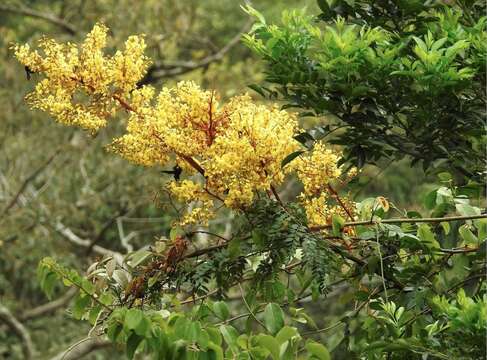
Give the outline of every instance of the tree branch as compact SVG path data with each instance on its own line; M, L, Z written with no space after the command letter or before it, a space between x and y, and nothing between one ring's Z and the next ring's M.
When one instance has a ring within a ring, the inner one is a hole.
M487 214L479 214L481 215L463 216L456 216L433 218L403 218L393 219L371 220L348 222L344 223L342 227L360 226L358 225L369 226L379 224L388 224L411 223L430 223L447 222L463 220L471 220L476 219L487 218ZM311 226L310 231L316 232L322 230L332 228L332 224L328 225L324 225L312 227Z
M21 341L22 345L22 350L24 355L24 359L29 360L33 358L34 351L34 347L29 333L22 323L19 322L6 307L0 304L0 321L4 322Z
M99 349L111 346L112 344L110 341L98 338L90 338L86 339L82 339L74 344L69 348L65 350L51 358L51 360L76 360L81 358L90 353Z
M77 33L77 29L71 24L60 18L59 18L52 14L48 13L39 12L35 10L28 8L24 6L15 7L6 5L0 5L0 12L7 12L19 15L23 15L29 17L41 19L51 23L59 27L71 35L75 35Z
M72 243L76 244L76 245L88 248L91 244L93 240L85 239L81 238L77 235L69 228L59 221L58 221L55 227L55 230L65 237L68 240ZM119 252L107 249L98 245L93 245L92 250L93 252L101 255L105 255L114 257L117 261L120 265L123 261L123 255Z
M54 154L49 157L44 163L29 175L23 182L19 189L10 201L2 211L1 214L3 216L7 215L11 209L17 202L19 198L25 190L29 183L35 180L39 174L41 174L44 169L49 165L60 152L58 149Z
M63 296L55 300L25 311L21 314L19 318L23 321L29 320L43 316L54 312L58 309L65 306L77 293L78 289L74 288L70 288Z
M137 85L141 86L153 83L162 78L177 76L190 72L199 68L202 68L207 66L214 62L220 61L234 46L238 44L243 33L249 30L251 25L251 21L248 21L242 28L239 33L234 36L227 44L214 53L198 61L179 61L159 63L153 64L148 70L143 79Z

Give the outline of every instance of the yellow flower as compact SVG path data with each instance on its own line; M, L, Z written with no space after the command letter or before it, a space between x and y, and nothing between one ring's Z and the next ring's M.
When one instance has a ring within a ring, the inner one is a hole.
M124 50L109 56L103 53L107 40L107 27L97 24L80 47L70 44L60 44L53 40L42 39L40 43L41 53L26 45L14 46L15 56L32 71L44 74L44 78L27 98L31 105L53 115L59 122L95 131L106 125L107 121L120 109L129 114L125 134L113 140L110 148L128 160L146 166L180 166L185 180L172 180L167 187L172 197L185 204L189 210L180 220L180 224L206 223L215 216L215 206L224 205L233 210L245 210L254 200L257 194L276 196L275 188L284 182L287 175L295 173L305 188L299 198L306 211L311 226L329 223L330 213L341 211L328 204L330 197L328 184L342 176L342 170L338 165L340 154L320 143L282 169L281 164L287 155L302 148L294 138L299 132L297 117L275 106L256 105L248 95L237 96L224 103L219 102L219 95L212 91L203 90L193 82L181 82L173 89L163 88L157 95L154 88L149 86L137 88L137 84L143 77L150 61L144 54L145 44L142 36L132 36L126 41Z

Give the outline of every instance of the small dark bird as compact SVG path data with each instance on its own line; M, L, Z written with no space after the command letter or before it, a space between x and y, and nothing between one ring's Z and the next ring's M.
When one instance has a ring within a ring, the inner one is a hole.
M162 173L168 174L172 174L174 178L176 181L180 180L180 177L182 172L182 168L177 165L176 164L173 168L173 170L162 170Z
M34 72L27 66L24 67L25 71L27 80L30 80L31 78L31 74L34 74Z

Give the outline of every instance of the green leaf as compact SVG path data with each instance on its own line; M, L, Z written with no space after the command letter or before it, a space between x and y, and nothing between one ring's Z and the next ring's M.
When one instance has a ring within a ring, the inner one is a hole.
M439 244L429 226L430 225L424 224L420 224L418 227L417 236L419 237L422 242L426 243L427 247L436 249L440 248Z
M141 336L146 336L149 332L151 327L151 323L149 319L144 315L143 311L139 309L132 308L127 311L124 321L124 328L127 330L133 330L137 334Z
M128 330L133 330L137 327L144 317L144 315L142 311L138 309L134 308L130 308L127 312L125 316L124 323L125 328Z
M95 287L91 281L86 278L84 278L81 280L81 284L82 290L84 290L87 294L92 295L95 293Z
M456 207L457 212L462 216L473 216L480 215L480 209L467 204L463 204L461 203L455 205Z
M276 335L276 339L280 345L294 337L299 336L299 334L296 328L288 326L284 326Z
M222 337L219 330L217 328L213 327L207 327L206 330L210 338L210 341L218 346L221 346L222 342Z
M237 338L238 340L238 333L236 329L230 325L221 325L220 327L220 331L225 341L230 348L233 353L236 354L238 353Z
M275 360L279 360L279 351L280 345L278 341L273 337L269 335L263 334L261 334L256 337L258 344L266 349L270 352L273 359Z
M145 339L135 333L131 333L127 340L126 347L126 353L128 358L131 359L133 358L136 351L141 342Z
M465 244L470 245L478 245L479 242L476 236L473 234L468 225L465 224L459 227L459 233L461 237L465 242Z
M86 307L89 305L90 301L90 297L84 294L85 293L81 294L80 292L76 298L73 305L72 310L73 317L78 320L81 319L86 310Z
M48 298L48 299L52 299L52 297L54 290L55 285L58 279L58 276L53 272L47 272L41 283L41 287L44 292Z
M102 309L101 305L98 305L98 304L92 308L91 309L89 312L88 316L88 320L91 325L95 325L96 322L99 315L102 310Z
M141 249L130 255L130 260L126 263L130 266L134 268L144 262L151 254L151 252L147 250Z
M237 343L239 347L243 349L247 349L248 347L249 336L246 334L241 334L237 339Z
M298 150L288 155L282 160L281 164L281 168L283 168L289 163L296 158L305 152L306 151L300 150Z
M317 358L321 360L331 360L331 357L329 352L325 346L321 344L314 342L310 341L305 346L307 351L311 354Z
M452 179L452 177L450 173L446 172L442 172L437 175L440 181L443 182L450 182Z
M216 301L218 302L213 303L213 311L218 318L222 320L227 320L230 314L230 312L228 306L225 302L221 301Z
M112 322L108 327L107 332L107 336L110 341L115 342L117 341L118 336L121 332L123 330L123 326L119 325L121 324L117 322Z
M344 220L341 216L334 214L332 217L332 231L334 236L340 236L342 228L345 223L345 218Z
M440 224L442 227L445 234L446 235L448 235L450 231L450 226L449 222L441 222Z
M218 345L210 341L208 344L208 352L210 356L210 359L215 360L223 360L224 358L223 350L222 350L221 346Z
M266 96L264 90L259 85L255 84L251 84L246 86L255 91L263 97L265 98Z
M427 194L425 198L424 199L424 204L427 209L431 210L436 206L437 190L434 190Z
M188 341L190 343L195 343L197 342L199 337L202 330L200 323L197 321L194 322L190 322L188 327L187 325L186 329L184 339Z
M280 329L284 326L284 314L281 308L277 304L273 303L269 303L265 308L264 313L264 323L269 332L273 334L273 335L277 334Z
M479 219L474 221L474 223L478 231L478 238L481 240L486 240L487 236L487 219Z
M258 11L250 5L247 4L246 6L241 6L241 7L243 10L244 11L251 16L252 16L258 19L260 23L265 24L266 24L266 22L264 16Z
M317 3L319 7L324 14L328 14L330 10L330 8L326 0L317 0Z

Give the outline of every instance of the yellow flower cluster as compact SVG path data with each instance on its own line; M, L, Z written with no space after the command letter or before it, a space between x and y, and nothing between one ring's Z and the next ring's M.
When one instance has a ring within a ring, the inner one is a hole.
M55 117L59 122L69 125L74 125L94 131L106 125L106 117L113 115L136 85L146 71L149 61L143 53L146 46L143 37L137 36L132 36L126 41L124 52L119 51L112 57L105 55L103 50L106 45L108 28L97 23L80 47L70 43L62 44L50 39L43 38L38 42L43 55L36 50L32 51L28 45L15 45L13 49L18 60L26 67L26 71L34 73L44 73L47 77L36 85L35 91L28 95L27 99L32 106L47 112Z
M46 76L27 97L32 105L53 115L61 122L95 131L104 126L108 118L120 109L130 113L125 134L114 140L110 148L128 160L146 166L175 166L183 172L184 180L175 179L168 183L167 188L171 196L186 204L190 211L180 219L181 224L205 223L215 215L214 206L223 204L230 209L244 209L251 204L257 193L277 197L275 188L281 184L289 173L295 173L305 187L300 199L307 212L311 226L328 223L333 206L328 208L329 184L343 175L338 163L339 154L320 144L282 168L282 159L302 146L293 138L299 133L298 123L295 116L274 106L256 105L248 95L234 97L222 105L216 92L202 90L194 82L182 82L172 89L164 88L157 94L151 86L136 87L147 69L149 61L143 54L145 45L142 37L133 36L128 39L123 52L118 51L111 57L104 54L108 28L97 24L80 47L70 44L59 44L52 40L43 39L40 43L43 55L25 45L14 47L16 56L30 71L42 73Z
M354 206L347 198L338 198L338 195L329 183L336 179L346 180L356 175L356 168L353 168L345 174L338 164L340 159L340 153L327 148L321 143L317 143L312 150L305 155L301 156L290 164L299 179L303 183L304 190L298 197L306 212L308 220L309 226L317 226L330 223L333 214L339 215L346 219L350 220L351 214L353 218ZM330 196L339 204L333 205L329 204Z

